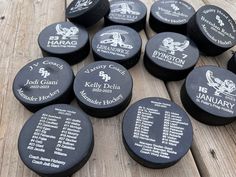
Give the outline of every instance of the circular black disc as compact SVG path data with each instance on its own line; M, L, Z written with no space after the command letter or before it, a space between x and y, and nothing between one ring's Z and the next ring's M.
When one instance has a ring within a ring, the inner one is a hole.
M75 0L71 2L71 4L67 7L66 12L66 17L71 21L84 26L84 27L88 27L93 25L99 21L101 19L108 13L110 9L109 2L108 0Z
M202 7L201 7L197 12L190 20L188 26L188 34L196 43L201 51L207 55L213 56L218 55L222 53L232 47L236 44L236 25L234 21L230 15L225 11L219 7L211 5L206 5Z
M236 101L236 76L231 72L225 69L217 67L211 66L206 66L202 67L199 67L193 70L188 76L181 90L181 99L184 106L187 111L196 119L204 123L211 125L223 125L231 122L236 119L236 111L235 107Z
M145 5L145 4L138 0L114 0L110 1L110 13L105 16L105 24L106 26L115 25L125 25L130 27L136 30L137 31L139 31L145 28L146 20L147 9Z
M170 31L179 33L186 34L187 28L187 24L190 18L194 15L195 11L193 7L191 5L184 1L178 0L159 0L154 3L151 8L149 22L150 26L154 31L158 33L163 32Z
M199 56L199 50L191 39L181 34L170 32L167 32L158 34L149 40L146 47L144 58L144 62L145 66L149 72L160 79L169 81L172 80L180 80L186 77L189 72L193 69L198 60Z
M56 23L49 26L44 29L40 34L38 38L38 42L41 49L45 57L46 56L53 56L58 57L65 60L66 61L70 64L74 64L77 63L86 57L89 53L89 37L88 33L84 27L75 25L70 22L59 22L61 23Z
M61 104L49 106L35 113L24 125L20 133L18 143L18 149L20 157L26 166L38 174L45 177L63 177L71 175L78 170L88 161L93 149L94 142L92 125L86 114L76 108L69 105Z
M132 89L133 85L132 78L128 71L122 66L116 63L107 61L101 61L95 62L90 64L79 71L76 77L74 84L74 90L78 103L83 110L89 114L96 117L110 117L115 115L119 113L125 109L128 105L131 99L132 95Z
M60 59L52 57L48 57L44 58L41 58L33 61L24 66L17 74L14 80L13 85L13 92L16 98L28 109L33 112L34 112L42 108L51 104L60 103L68 103L72 100L74 95L73 92L73 87L74 75L72 70L70 66L64 61Z
M236 55L234 52L234 54L228 62L227 65L227 69L236 74Z
M147 167L152 168L165 168L175 164L178 161L187 153L192 143L192 139L193 133L192 125L187 115L179 106L172 102L168 100L161 98L157 98L153 97L143 99L133 104L127 111L123 119L122 128L123 141L126 149L132 158L141 164Z
M140 35L134 30L128 27L119 25L113 25L115 26L111 26L103 28L103 29L96 33L92 40L92 48L95 61L105 60L112 61L116 62L122 65L128 69L135 65L139 60L141 52L142 42Z

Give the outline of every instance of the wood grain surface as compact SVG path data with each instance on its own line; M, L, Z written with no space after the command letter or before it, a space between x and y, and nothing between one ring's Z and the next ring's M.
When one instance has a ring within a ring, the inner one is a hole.
M29 62L42 56L42 55L37 43L37 38L40 31L48 25L56 22L65 21L65 9L72 0L0 0L0 97L0 177L38 177L35 173L29 170L22 162L19 157L17 149L17 142L19 133L24 123L32 114L23 107L14 97L12 93L12 83L15 76L19 69ZM108 119L98 119L91 117L94 129L95 141L95 146L91 157L87 164L79 171L72 176L75 177L201 177L236 177L236 122L226 126L215 127L202 124L190 117L194 128L194 138L192 148L182 160L172 167L161 170L154 170L143 167L130 158L122 143L121 132L121 123L124 112L115 117ZM143 54L138 64L129 70L133 78L134 83L133 96L131 104L143 98L153 96L161 97L169 99L182 106L179 94L183 81L165 83L149 74L145 69L143 65ZM236 19L236 0L185 0L193 5L196 10L204 4L212 4L217 5L223 8ZM201 56L198 65L213 65L225 67L227 62L232 55L232 49L219 56L215 57L205 57ZM142 54L144 52L146 41L155 34L150 28L147 22L147 28L140 32L143 41ZM73 69L75 74L84 66L94 61L91 53L87 58L78 64L73 66ZM94 26L88 29L91 37L104 26L102 20ZM150 11L153 0L142 0ZM74 100L72 105L77 106Z

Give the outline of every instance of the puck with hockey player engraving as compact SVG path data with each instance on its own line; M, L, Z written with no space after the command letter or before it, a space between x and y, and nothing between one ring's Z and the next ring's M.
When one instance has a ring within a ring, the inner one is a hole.
M82 25L85 27L89 27L95 24L105 16L110 10L109 1L107 0L75 0L71 2L71 4L67 7L66 12L66 16L70 21L80 25Z
M201 7L189 21L188 26L188 35L196 44L199 48L200 51L209 56L215 56L220 54L233 47L236 43L236 26L235 22L229 14L225 11L219 7L212 5L206 5L202 7Z
M95 61L105 60L117 62L127 68L127 69L132 67L133 66L139 61L141 53L142 41L140 35L134 30L128 27L119 25L113 25L115 26L111 26L103 28L103 29L96 33L92 40L92 48L93 54Z
M146 23L146 19L147 9L144 3L138 0L114 0L110 1L110 13L108 14L104 17L106 26L115 25L123 25L128 26L136 30L137 31L139 31L145 28Z
M171 166L177 163L189 150L192 143L193 135L193 131L191 122L188 116L185 111L176 104L168 100L161 98L152 97L150 98L146 98L139 101L130 106L130 107L125 114L122 124L122 132L123 142L126 149L130 156L136 161L146 167L153 168L166 168Z
M60 58L64 60L70 64L75 64L79 62L85 58L89 53L90 48L89 43L89 37L88 33L84 27L75 25L70 22L62 22L60 23L56 23L49 26L44 29L40 34L38 38L38 42L44 56L52 56Z
M187 111L196 119L206 124L213 125L222 125L230 123L236 119L236 106L235 108L236 100L236 78L235 74L225 69L213 66L205 66L199 67L194 69L187 77L185 82L182 87L181 92L181 99L184 106Z
M193 7L191 5L184 1L180 0L161 0L154 2L154 3L151 8L149 22L150 27L156 32L158 33L163 32L175 32L183 34L186 34L187 30L187 24L190 18L194 15L195 11Z
M13 92L18 101L24 105L30 111L34 112L44 107L52 104L61 103L70 103L74 96L73 91L73 87L74 75L72 70L70 66L64 61L58 58L50 57L44 57L46 58L41 58L33 61L24 66L17 74L14 80L13 85Z
M144 64L147 70L153 75L163 80L168 81L180 80L186 77L188 74L194 67L198 60L199 56L199 50L191 39L183 35L178 33L168 32L163 32L165 33L160 33L156 35L147 42L144 58Z
M128 71L121 65L114 62L106 61L99 61L90 64L79 71L75 79L74 86L74 90L79 106L88 114L93 116L102 118L111 117L123 111L128 105L132 97L132 93L133 83L132 78Z
M92 125L87 115L80 110L69 105L63 104L56 104L44 108L32 115L23 127L20 133L18 141L18 151L21 159L27 167L42 177L65 177L70 176L78 170L83 167L88 160L93 150L94 142L94 138Z

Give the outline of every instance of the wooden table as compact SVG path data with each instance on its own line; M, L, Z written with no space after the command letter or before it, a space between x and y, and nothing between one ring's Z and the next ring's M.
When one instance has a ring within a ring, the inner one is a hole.
M36 177L37 175L24 166L18 155L17 146L18 135L25 121L30 117L31 113L24 108L14 97L12 93L12 82L19 69L29 62L41 56L40 50L37 44L37 38L40 31L49 24L60 21L65 21L65 8L71 2L64 0L0 0L0 81L0 177ZM122 143L121 134L121 124L123 113L113 118L101 120L102 119L91 118L94 127L95 139L95 147L92 155L88 163L79 171L72 176L79 177L201 177L236 177L236 122L226 126L217 127L204 125L191 118L194 130L194 138L192 148L184 158L178 163L172 167L161 170L154 170L145 168L138 164L129 157ZM156 96L170 99L182 106L179 95L180 89L183 81L166 83L153 77L144 69L141 58L140 62L130 70L134 81L134 91L132 102L150 96ZM190 3L197 9L205 4L213 4L222 7L236 19L236 0L186 0ZM232 50L216 57L201 57L197 65L213 65L225 67L228 60L232 55ZM143 50L148 39L155 34L147 25L147 29L140 32L143 42ZM93 61L91 53L85 60L73 67L75 73L84 66ZM96 31L102 28L103 22L101 21L95 26L89 29L91 38ZM149 9L154 0L143 0ZM72 104L76 105L75 100Z

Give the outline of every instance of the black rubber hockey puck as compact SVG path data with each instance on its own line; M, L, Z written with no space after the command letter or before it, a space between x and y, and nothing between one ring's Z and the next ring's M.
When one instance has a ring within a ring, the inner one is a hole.
M225 69L212 66L205 66L203 67L199 67L193 70L188 76L185 82L182 87L181 92L181 99L184 106L187 111L196 119L206 124L213 125L222 125L230 123L236 119L236 111L235 107L236 101L236 76L231 72Z
M84 26L84 27L88 27L93 25L99 21L101 19L108 13L109 13L110 8L108 0L75 0L67 7L66 12L66 17L71 21Z
M186 77L188 74L194 67L198 60L199 56L199 51L195 44L188 37L178 33L169 32L161 33L156 35L147 42L144 58L144 64L147 70L153 75L163 80L167 81L180 80Z
M187 30L187 24L190 18L194 15L195 11L193 7L191 5L184 1L178 0L159 0L154 3L151 8L149 22L151 28L157 33L170 31L173 32L181 33L182 34L186 34Z
M115 25L123 25L128 26L136 30L137 31L139 31L145 28L146 23L146 19L147 9L145 5L141 1L137 0L113 0L111 1L110 2L110 13L108 14L104 17L106 26Z
M116 62L122 65L128 69L135 65L139 60L140 58L141 53L142 41L140 35L134 30L128 27L119 25L113 25L115 26L110 26L103 29L96 33L92 40L92 48L93 54L95 61L105 60L112 61Z
M128 71L122 66L116 63L107 61L101 61L95 62L90 64L79 71L75 79L74 86L74 91L80 107L87 113L95 117L100 117L102 118L114 116L124 110L128 105L132 97L132 89L133 85L132 78Z
M24 125L20 133L18 143L18 150L20 157L25 165L39 175L43 177L67 177L71 175L81 168L88 160L93 150L94 142L94 138L92 125L86 114L79 110L69 105L61 104L49 106L35 113Z
M165 168L173 165L179 161L188 151L192 143L193 133L192 125L186 113L179 106L172 102L168 100L161 98L154 98L146 98L137 102L130 107L126 113L123 120L122 126L122 130L123 142L126 149L130 156L136 161L144 166L151 168Z
M84 27L78 26L75 25L69 22L62 22L60 23L56 23L49 26L44 29L40 34L38 38L38 43L41 49L44 56L52 56L60 58L66 61L70 64L75 64L79 62L88 56L90 48L89 43L89 37L88 33Z
M196 14L189 20L188 27L188 36L196 43L199 48L199 50L206 54L206 55L213 56L219 55L235 45L236 43L236 25L234 21L230 15L225 11L219 7L211 5L206 5L202 7L196 12Z
M234 54L228 62L227 65L227 69L236 74L236 53L234 53Z
M73 91L73 87L74 75L72 70L70 66L64 61L60 59L52 57L48 57L44 58L41 58L33 61L24 66L17 74L14 80L13 85L13 92L16 98L30 111L34 112L44 107L52 104L61 103L70 103L74 96Z

